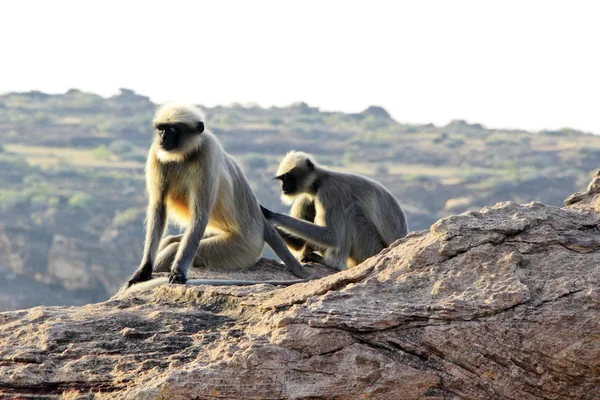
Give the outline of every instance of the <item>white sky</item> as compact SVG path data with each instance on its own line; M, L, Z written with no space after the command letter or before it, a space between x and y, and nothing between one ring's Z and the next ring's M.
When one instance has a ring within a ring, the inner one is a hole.
M0 13L0 92L37 90L59 94L72 87L109 96L120 87L130 88L157 101L187 101L207 105L254 102L266 107L302 101L325 110L360 111L372 104L384 106L399 122L444 124L453 119L464 119L491 127L535 129L570 127L600 133L600 1L505 0L321 1L228 1L224 0L204 1L3 1Z

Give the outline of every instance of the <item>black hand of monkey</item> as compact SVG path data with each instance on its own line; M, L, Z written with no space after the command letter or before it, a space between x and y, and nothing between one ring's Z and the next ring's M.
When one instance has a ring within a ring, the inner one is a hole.
M314 252L310 252L312 253L304 254L302 260L301 258L301 262L307 262L324 263L323 261L323 257L320 255Z
M127 287L129 287L136 283L150 280L152 276L152 270L153 268L151 263L147 263L139 267L127 282Z
M264 217L268 220L270 220L272 217L274 213L271 211L267 209L261 205L260 204L260 208L262 212Z

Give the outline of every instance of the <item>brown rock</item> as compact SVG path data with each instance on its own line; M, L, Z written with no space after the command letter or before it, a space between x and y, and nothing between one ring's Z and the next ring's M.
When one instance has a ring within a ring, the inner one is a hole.
M536 202L525 205L506 203L441 219L427 231L415 232L355 268L287 288L259 285L252 287L220 287L165 285L149 291L120 295L108 301L81 307L40 307L0 314L0 397L13 398L43 398L144 399L362 399L600 399L600 239L598 206L599 186L595 185L566 208L548 207ZM255 269L235 277L289 277L276 263L264 262ZM323 276L329 272L324 266L310 265Z
M573 194L564 200L565 205L572 208L584 210L590 210L600 212L600 197L598 196L600 193L600 169L595 174L592 180L588 186L586 192L578 192Z

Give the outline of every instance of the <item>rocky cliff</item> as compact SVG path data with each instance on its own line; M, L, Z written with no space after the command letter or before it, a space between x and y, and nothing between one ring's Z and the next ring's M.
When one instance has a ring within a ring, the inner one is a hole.
M121 295L106 302L79 307L40 307L0 314L0 398L173 399L322 399L600 399L600 177L598 173L586 191L569 197L566 208L549 207L537 202L524 205L506 203L441 219L427 231L412 233L357 267L307 283L284 288L261 285L244 288L163 286L155 290ZM245 275L262 278L271 273L285 277L275 264L267 262ZM313 265L323 276L328 271Z

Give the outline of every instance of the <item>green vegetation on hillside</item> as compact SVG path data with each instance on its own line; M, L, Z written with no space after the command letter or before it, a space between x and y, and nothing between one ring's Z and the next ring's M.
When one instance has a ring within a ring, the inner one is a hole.
M206 108L207 124L219 137L228 151L236 156L259 192L258 197L266 204L277 209L277 186L268 179L274 172L278 161L289 149L309 151L322 163L343 170L370 175L386 184L411 211L411 227L422 230L438 218L464 209L482 206L502 200L526 201L539 200L559 206L563 197L589 178L600 156L600 138L568 128L537 133L489 129L481 125L456 120L443 127L403 124L393 120L382 107L372 106L357 114L321 111L304 103L297 103L287 107L273 107L266 109L253 105L244 106L239 104ZM0 162L11 166L9 174L27 174L30 168L40 167L44 173L69 171L82 175L101 171L121 171L141 179L146 150L151 138L150 122L155 106L148 98L125 88L110 99L73 89L62 95L48 95L40 92L10 93L0 97L0 133L3 145ZM4 185L0 198L15 202L14 192L26 189L18 185ZM123 204L119 209L127 209L134 205L132 197L124 196L117 200ZM59 181L52 183L59 189L65 185ZM85 192L85 187L68 188ZM67 205L80 201L67 201Z
M254 105L235 105L206 108L207 125L221 140L226 150L236 158L244 170L261 203L280 212L287 209L279 203L279 185L272 179L280 159L291 149L311 152L318 162L338 170L365 174L381 182L395 194L407 212L410 230L425 230L438 218L507 200L526 202L537 200L560 207L566 195L583 188L600 163L600 137L570 129L534 133L516 130L497 130L455 119L445 126L403 124L393 120L382 107L372 106L360 113L323 112L304 103L297 103L286 107L261 108ZM56 235L77 239L88 245L111 249L111 262L94 257L93 263L110 269L117 280L125 277L135 268L143 240L143 223L145 204L143 173L145 156L152 134L150 123L156 107L148 98L126 89L109 98L73 89L62 95L50 95L39 92L11 93L0 96L0 213L5 229L18 230L18 235L42 237L49 242ZM46 282L49 243L44 242L45 249L27 256L26 263L40 266L39 279ZM11 265L17 258L0 254L0 264L18 271L20 264ZM119 284L106 279L106 285Z

